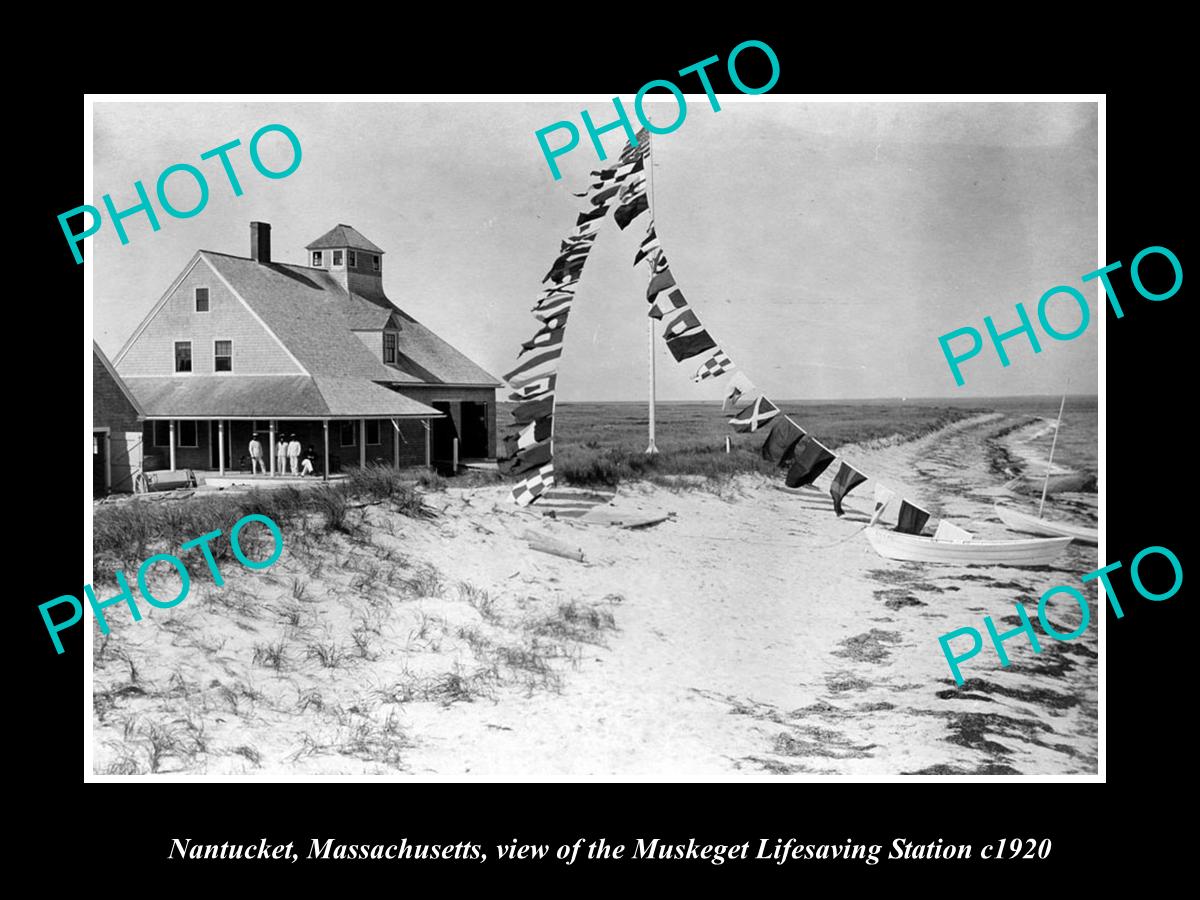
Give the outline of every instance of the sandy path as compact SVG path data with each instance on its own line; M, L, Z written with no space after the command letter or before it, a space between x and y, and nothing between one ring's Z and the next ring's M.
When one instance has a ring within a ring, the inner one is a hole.
M967 685L955 689L936 637L990 613L998 622L1013 614L1012 601L1076 579L1096 566L1094 548L1075 548L1052 569L968 568L895 563L876 556L860 533L861 522L835 518L825 491L831 471L811 496L788 495L764 480L742 478L729 498L643 486L622 489L620 502L673 511L675 520L636 533L557 522L540 524L542 530L585 549L589 566L515 549L506 562L527 590L596 599L616 593L624 597L615 612L620 631L608 638L609 649L586 653L561 694L411 711L410 724L423 739L406 757L415 772L486 777L616 776L657 778L736 777L739 772L811 772L874 775L921 771L1055 773L1095 770L1095 627L1070 645L1044 640L1040 656L1021 641L1010 642L1011 667L1003 671L990 649L966 665ZM954 521L987 536L1006 533L989 509L999 479L987 472L984 439L1004 424L1000 416L981 416L909 444L847 453L857 464ZM443 529L444 565L460 559L479 515L451 500ZM498 502L489 516L514 534L530 521ZM850 505L867 507L869 492ZM1065 613L1060 627L1074 626Z

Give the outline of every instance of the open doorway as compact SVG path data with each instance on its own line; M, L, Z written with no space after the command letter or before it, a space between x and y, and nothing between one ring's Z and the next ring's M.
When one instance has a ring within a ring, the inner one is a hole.
M484 402L463 402L461 415L462 433L460 440L460 458L483 459L490 457L490 444L488 430L488 405Z

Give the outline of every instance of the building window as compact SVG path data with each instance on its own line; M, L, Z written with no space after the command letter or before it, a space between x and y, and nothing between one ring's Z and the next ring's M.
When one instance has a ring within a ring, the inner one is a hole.
M323 255L322 251L312 251L312 267L319 267L323 266Z
M352 421L341 422L340 445L344 447L356 446L356 437L357 423Z
M396 364L397 346L397 334L390 332L385 332L383 336L383 362L391 364Z
M217 340L215 344L214 369L217 372L227 372L232 371L232 341L226 340Z
M333 250L332 253L332 264L335 266L341 266L343 258L343 251L339 250Z
M372 255L372 265L373 271L378 272L381 270L381 259L379 255Z
M357 267L358 264L357 259L357 251L350 250L347 255L348 265L350 267Z
M175 342L175 372L192 372L191 346L191 342Z
M192 420L182 420L177 422L176 446L182 448L198 448L197 432L198 434L197 422ZM155 447L170 447L170 422L156 419L153 423L153 443Z
M380 422L377 420L368 420L366 423L366 445L381 445Z
M204 312L208 312L210 307L209 302L209 289L206 287L197 287L195 290L195 311L199 313Z

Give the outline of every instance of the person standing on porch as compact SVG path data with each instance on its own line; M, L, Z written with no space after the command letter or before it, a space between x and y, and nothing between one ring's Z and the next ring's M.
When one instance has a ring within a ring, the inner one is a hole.
M248 447L252 470L252 474L265 474L266 470L263 460L263 449L260 441L258 432L254 432Z
M281 476L287 474L287 458L288 440L291 435L281 434L278 437L277 449L276 451L277 461L276 474Z
M290 471L292 475L299 475L299 459L301 452L301 445L297 438L294 434L290 436L290 440L287 446L287 454L290 464Z

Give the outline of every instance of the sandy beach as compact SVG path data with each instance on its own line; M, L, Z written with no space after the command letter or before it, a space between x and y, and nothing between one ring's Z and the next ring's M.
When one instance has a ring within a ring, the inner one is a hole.
M1096 590L1087 585L1093 625L1070 644L1044 639L1036 656L1024 638L1008 642L1012 665L1003 669L991 647L963 666L967 684L956 688L937 636L990 616L1012 628L1018 598L1033 614L1039 594L1097 567L1096 548L1075 544L1049 569L903 564L878 557L861 533L871 503L870 482L848 498L845 518L835 518L827 491L831 470L809 492L784 492L781 478L741 475L718 489L622 484L612 508L670 514L661 524L633 530L549 518L511 505L506 485L435 491L424 498L436 517L414 520L365 506L357 534L305 539L301 527L286 532L284 557L267 573L231 571L224 587L207 586L174 610L151 610L140 623L116 621L108 640L95 633L95 770L111 774L158 772L274 775L341 774L424 775L451 778L569 778L735 779L748 775L1051 774L1094 773L1097 765ZM851 462L945 518L984 537L1010 536L991 511L1007 477L992 466L996 441L1013 450L1045 424L986 413L909 442L880 440L839 449ZM529 550L524 536L530 529L584 551L583 563ZM1095 515L1095 494L1058 498L1073 516ZM1054 620L1069 631L1078 615L1064 608Z

